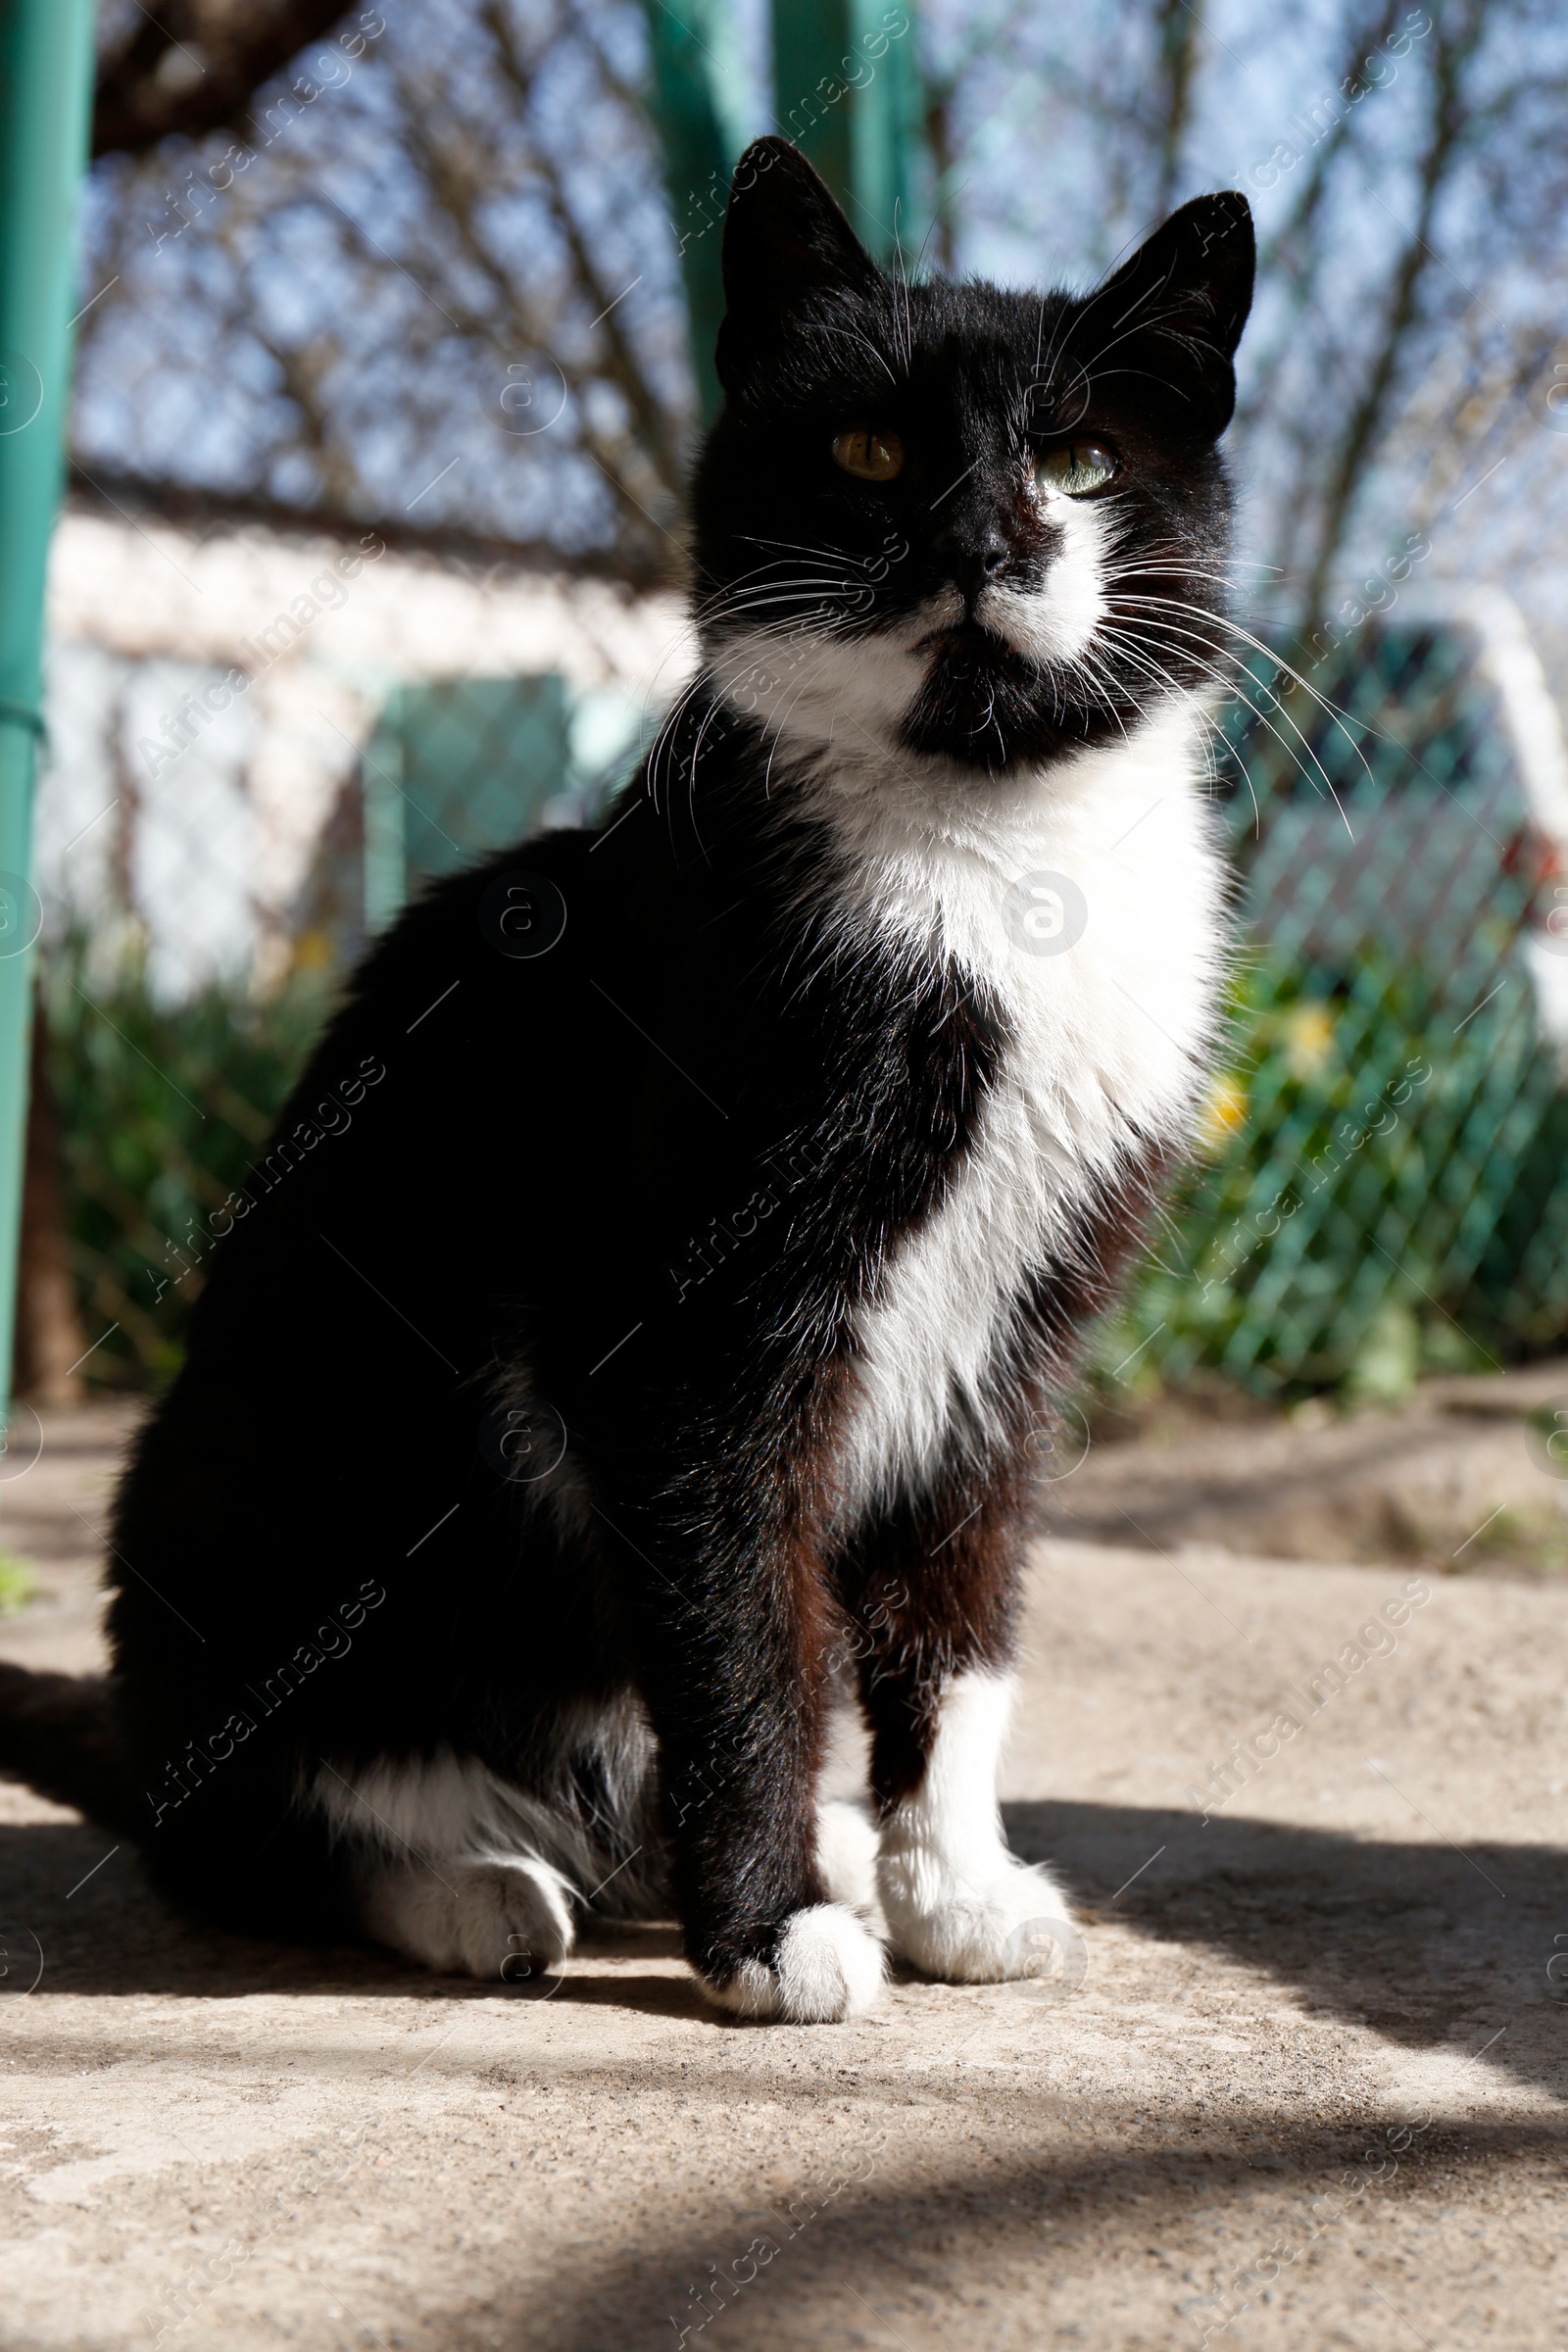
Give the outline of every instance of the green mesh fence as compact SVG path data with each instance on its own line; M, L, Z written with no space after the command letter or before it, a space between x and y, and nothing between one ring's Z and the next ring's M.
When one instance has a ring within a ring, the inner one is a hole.
M1204 1115L1203 1155L1183 1190L1128 1308L1100 1336L1095 1369L1126 1383L1180 1379L1204 1366L1258 1389L1398 1391L1422 1369L1481 1366L1560 1345L1568 1313L1568 1100L1543 1022L1539 964L1551 976L1557 940L1535 904L1551 877L1551 849L1533 824L1500 710L1478 676L1473 640L1453 630L1386 630L1322 662L1276 701L1271 662L1257 659L1244 707L1231 712L1220 793L1241 884L1242 961L1234 991L1230 1048Z
M1568 1317L1568 1106L1541 1000L1542 973L1568 978L1544 916L1552 854L1533 820L1504 720L1467 631L1369 629L1277 703L1266 659L1225 725L1229 749L1216 789L1238 869L1242 941L1228 1048L1208 1103L1202 1149L1126 1307L1097 1336L1094 1370L1124 1385L1210 1372L1276 1394L1335 1386L1393 1393L1422 1369L1477 1366L1561 1347ZM210 1222L246 1168L333 993L333 970L306 955L320 888L303 894L293 974L281 989L217 981L174 1003L151 989L134 958L107 968L78 936L57 946L45 970L72 1261L95 1380L146 1377L177 1361L184 1315L203 1279ZM390 697L362 762L363 818L322 839L332 892L378 929L416 884L543 824L590 816L635 756L641 710L622 696L572 694L554 674L403 686Z
M555 672L534 676L459 680L400 688L390 697L365 758L367 915L372 930L397 911L411 889L423 879L450 873L477 856L532 829L546 801L562 790L568 763L566 693L564 679Z
M372 933L392 917L422 880L445 875L545 824L581 822L591 817L629 766L639 732L641 707L623 694L602 692L573 697L559 672L456 680L401 687L390 696L364 760L366 914Z

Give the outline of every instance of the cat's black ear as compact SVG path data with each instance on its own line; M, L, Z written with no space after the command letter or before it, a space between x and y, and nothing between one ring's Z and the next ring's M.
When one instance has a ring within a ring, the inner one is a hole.
M1233 358L1251 305L1255 268L1255 242L1250 204L1238 190L1194 199L1176 212L1085 303L1075 345L1079 362L1102 389L1133 403L1142 398L1164 408L1173 429L1198 439L1216 440L1230 420L1235 401Z
M726 389L814 298L839 292L868 292L879 273L821 176L789 141L772 135L754 142L741 157L734 175L723 231L722 270L726 308L715 350L716 372Z

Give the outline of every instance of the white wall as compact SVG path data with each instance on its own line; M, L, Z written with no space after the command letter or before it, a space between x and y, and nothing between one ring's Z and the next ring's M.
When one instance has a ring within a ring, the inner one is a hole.
M55 535L49 580L48 719L52 749L38 791L35 876L54 932L74 913L99 930L103 956L112 959L117 857L148 935L150 977L161 995L179 998L213 974L248 975L265 990L288 967L290 911L311 868L325 825L390 689L401 682L559 670L600 717L618 704L643 712L646 735L691 671L694 656L681 603L673 594L636 596L606 583L538 575L470 577L433 561L387 552L371 532L360 543L277 538L255 529L206 533L68 512Z

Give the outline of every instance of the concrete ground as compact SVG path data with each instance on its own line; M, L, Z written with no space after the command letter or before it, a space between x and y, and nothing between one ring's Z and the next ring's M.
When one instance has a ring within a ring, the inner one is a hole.
M1392 1420L1382 1447L1305 1426L1094 1447L1077 1513L1061 1481L1054 1535L1031 1558L1025 1691L1004 1788L1015 1848L1060 1862L1080 1906L1060 1977L1024 1987L956 1988L901 1978L876 2016L849 2028L758 2028L721 2020L701 2001L663 1927L602 1936L543 1986L489 1987L420 1975L370 1951L312 1954L225 1937L170 1916L113 1837L12 1785L0 1788L0 2342L11 2352L154 2344L641 2352L642 2347L1004 2348L1559 2346L1568 2338L1568 2242L1562 2230L1568 1997L1547 1967L1568 1949L1568 1590L1543 1552L1460 1554L1509 1574L1440 1573L1446 1537L1395 1527L1398 1560L1337 1566L1258 1556L1226 1540L1295 1490L1329 1527L1334 1480L1405 1476L1410 1450ZM121 1416L107 1409L47 1423L38 1461L0 1484L0 1543L39 1563L41 1597L0 1626L4 1655L73 1669L99 1661L94 1560ZM1459 1414L1445 1441L1456 1460L1489 1415L1526 1445L1519 1401ZM1232 1795L1213 1772L1241 1741L1254 1759ZM1457 1494L1487 1502L1486 1476L1459 1463ZM1269 1726L1292 1708L1300 1725L1269 1754Z

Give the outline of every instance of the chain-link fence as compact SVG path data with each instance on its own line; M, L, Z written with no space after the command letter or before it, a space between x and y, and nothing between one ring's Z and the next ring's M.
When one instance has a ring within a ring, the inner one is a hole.
M1456 620L1369 630L1305 663L1294 687L1259 651L1228 717L1223 805L1241 884L1242 957L1234 989L1230 1046L1207 1102L1201 1151L1129 1306L1101 1337L1098 1368L1124 1381L1180 1379L1202 1366L1265 1391L1333 1386L1396 1394L1423 1369L1476 1368L1559 1345L1568 1319L1568 1106L1562 1069L1568 956L1568 787L1557 721L1513 614L1496 599Z
M589 822L627 771L640 741L644 712L624 688L573 695L559 671L530 676L456 679L395 689L384 706L364 760L365 902L369 930L380 929L420 882L448 873L536 828Z

